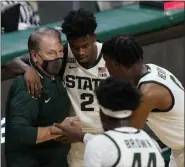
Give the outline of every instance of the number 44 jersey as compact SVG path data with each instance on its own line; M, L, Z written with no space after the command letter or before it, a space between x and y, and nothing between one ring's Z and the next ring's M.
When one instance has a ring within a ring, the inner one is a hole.
M120 127L122 128L117 128L113 130L110 130L101 135L97 135L87 142L84 158L85 167L90 167L95 166L92 164L96 164L97 166L112 167L164 167L164 161L162 155L161 155L159 147L156 142L149 137L147 133L142 130L137 129L130 127Z
M66 67L66 69L64 75L65 84L68 92L69 97L71 101L73 109L76 115L79 116L83 124L83 130L86 132L98 132L102 131L102 127L100 122L99 113L99 106L96 98L94 92L95 88L99 85L100 80L104 79L109 76L108 70L105 66L105 62L101 54L102 43L96 42L97 48L98 50L97 55L97 59L95 64L93 68L87 69L83 68L76 60L68 44L68 61Z

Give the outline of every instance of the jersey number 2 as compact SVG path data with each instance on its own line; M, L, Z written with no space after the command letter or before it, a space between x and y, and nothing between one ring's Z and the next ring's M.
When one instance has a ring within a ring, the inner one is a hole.
M87 106L91 104L94 102L94 96L92 94L86 93L82 93L80 97L82 101L83 100L84 100L81 104L81 111L94 111L94 108L90 107Z
M141 157L141 153L135 153L134 155L133 164L132 162L132 167L143 167L142 164ZM155 153L151 153L150 152L149 157L148 163L146 167L156 167L156 154Z

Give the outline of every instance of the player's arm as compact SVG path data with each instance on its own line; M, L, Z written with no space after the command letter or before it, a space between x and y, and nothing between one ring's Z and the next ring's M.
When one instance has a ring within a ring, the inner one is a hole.
M132 113L131 120L134 127L139 129L143 129L146 122L148 116L153 109L163 109L168 108L169 104L165 99L168 97L169 93L165 88L159 85L151 83L147 83L149 84L142 84L139 88L142 94L141 103L138 109Z
M39 96L41 92L42 86L41 82L40 77L35 69L30 66L29 63L29 56L28 54L24 56L17 57L7 63L6 65L2 70L2 80L6 80L15 77L16 75L23 74L24 74L25 84L26 82L27 91L30 92L31 96L36 97L38 97Z
M34 119L36 119L39 111L39 107L38 102L36 99L31 98L31 97L27 91L20 87L21 83L17 82L10 90L10 99L8 99L9 103L7 104L8 112L8 123L9 125L6 127L10 128L9 132L16 142L22 145L33 145L53 139L59 136L57 135L50 135L50 131L60 131L59 129L53 126L43 127L36 127L33 122Z
M55 123L54 126L55 126L60 129L61 129L61 132L55 132L51 131L51 135L60 135L62 136L58 138L59 141L60 139L62 143L72 143L81 142L85 144L94 138L95 135L89 133L85 133L83 132L81 127L82 127L80 120L78 117L67 117L64 121L59 124Z

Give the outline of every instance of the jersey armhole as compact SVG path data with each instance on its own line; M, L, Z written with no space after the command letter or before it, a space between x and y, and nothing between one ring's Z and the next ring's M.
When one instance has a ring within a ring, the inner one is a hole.
M113 138L108 135L109 134L104 133L103 135L110 139L115 145L118 151L118 156L116 161L113 165L112 167L116 167L118 164L121 158L121 153L120 149L118 145L114 140Z
M169 108L164 110L161 110L157 109L157 108L152 110L151 112L168 112L173 108L175 103L175 99L173 94L171 90L165 85L159 82L152 80L148 80L150 81L144 81L139 83L138 88L139 90L141 86L145 84L153 83L161 86L165 88L169 93L172 99L172 102Z

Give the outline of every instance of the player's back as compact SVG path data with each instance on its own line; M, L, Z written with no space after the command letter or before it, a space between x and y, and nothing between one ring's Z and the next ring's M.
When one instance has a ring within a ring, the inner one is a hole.
M142 130L139 130L134 128L128 127L124 127L126 128L118 128L114 130L108 131L104 134L115 146L117 150L117 156L116 167L164 167L164 161L159 149L154 141L149 137L147 133Z
M165 69L156 65L152 64L146 64L147 69L148 67L148 72L141 78L138 85L144 84L147 83L152 83L160 85L167 89L171 95L172 99L172 103L168 110L152 110L149 115L147 119L147 123L149 126L160 139L164 144L173 149L180 149L184 147L184 89L181 83L180 82L172 73Z

